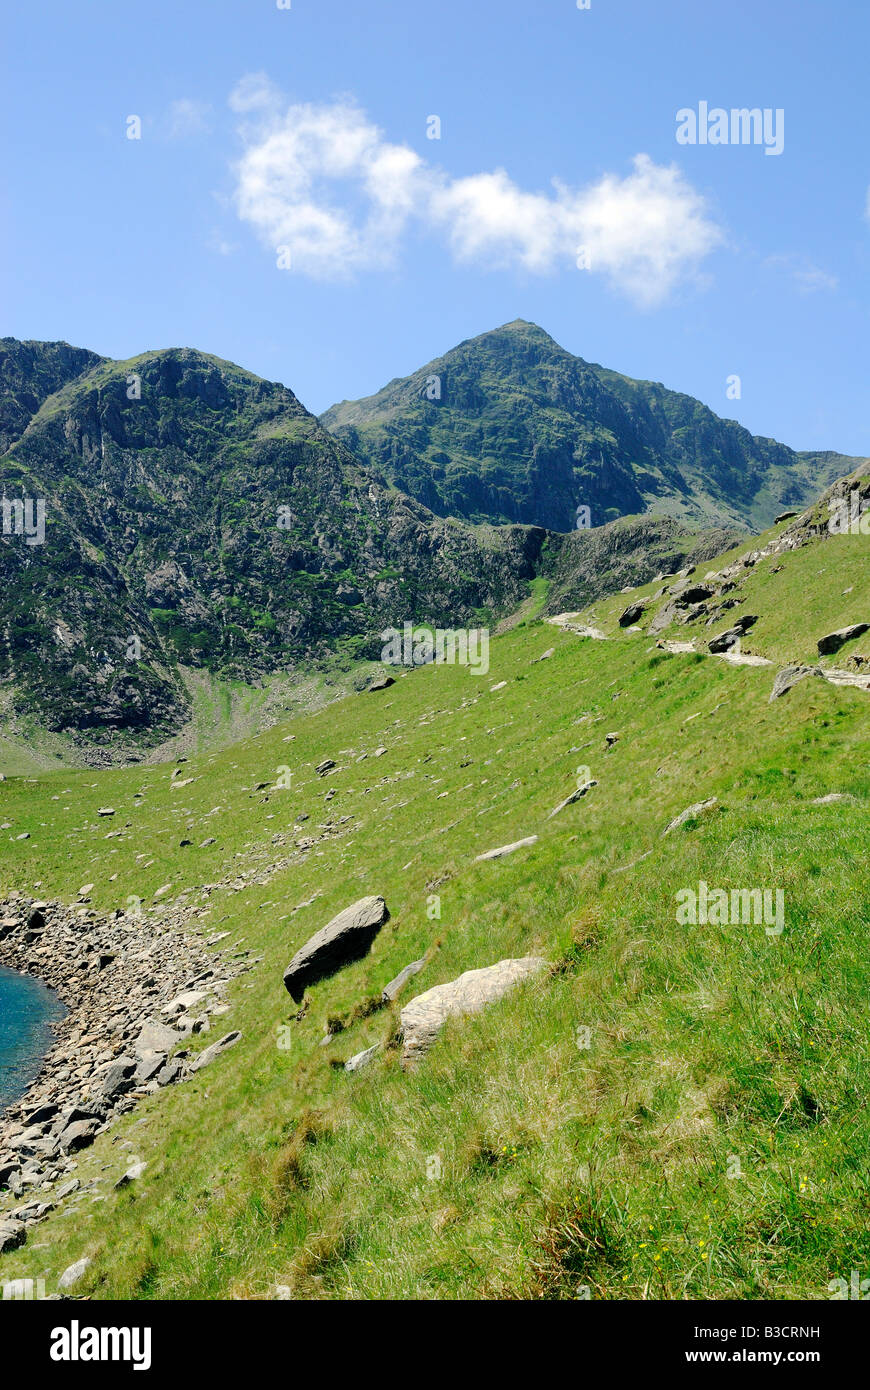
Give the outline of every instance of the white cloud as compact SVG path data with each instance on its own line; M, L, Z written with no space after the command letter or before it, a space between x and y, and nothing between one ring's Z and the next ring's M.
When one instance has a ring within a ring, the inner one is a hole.
M766 258L764 265L785 272L796 284L800 293L807 294L822 290L835 291L840 283L837 277L817 266L805 256L794 254L781 254Z
M269 247L289 246L294 270L319 278L338 279L360 270L391 266L412 222L444 238L456 259L494 269L518 268L537 274L576 266L579 248L585 247L590 273L599 273L644 307L660 303L684 280L694 275L702 259L724 240L701 197L674 166L658 166L647 155L637 155L627 177L608 174L587 188L573 189L554 181L551 193L522 190L502 168L456 179L426 162L408 146L390 143L352 100L286 106L277 90L262 73L245 77L230 95L230 107L244 119L239 129L244 148L236 169L235 209Z
M211 128L210 117L213 109L209 104L188 98L181 98L171 103L168 116L168 135L170 139L182 139L209 132Z

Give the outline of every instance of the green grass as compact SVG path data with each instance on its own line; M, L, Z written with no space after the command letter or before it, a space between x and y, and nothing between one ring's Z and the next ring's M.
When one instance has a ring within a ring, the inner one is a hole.
M55 774L3 782L2 885L70 899L89 881L94 905L108 911L171 881L177 897L291 853L294 816L309 814L295 837L331 822L336 832L261 885L212 892L203 924L265 957L234 991L227 1027L242 1028L244 1040L198 1078L147 1101L80 1157L79 1177L101 1177L107 1200L52 1214L22 1249L0 1260L0 1277L55 1277L85 1252L94 1258L84 1288L98 1298L253 1298L288 1283L300 1298L592 1298L743 1299L826 1298L829 1280L870 1269L870 1138L866 992L870 899L864 866L870 769L868 696L808 680L769 705L772 671L655 653L643 634L589 642L533 621L493 640L488 677L451 667L423 667L378 695L361 694L184 765L192 784L173 791L168 765ZM398 1008L368 1012L365 1006L406 963L427 954L427 966L398 1001L469 969L530 952L546 955L553 968L481 1015L451 1025L416 1072L402 1073L394 1044ZM314 987L300 1022L280 979L291 954L336 911L364 893L383 893L392 914L368 957ZM763 639L805 650L842 614L840 561L830 543L784 557L795 606ZM787 927L776 939L759 926L677 926L675 892L702 879L714 886L783 888ZM127 1136L148 1164L145 1177L121 1195L110 1186L130 1160L112 1141ZM588 765L599 786L554 820L547 813L574 788L579 765ZM539 843L503 861L474 864L476 853L536 833ZM664 826L689 804L715 795L717 809L663 838ZM357 1076L331 1065L380 1040L383 1055ZM290 791L253 791L286 764L294 773ZM818 587L803 631L797 603L822 569ZM594 607L610 631L627 595ZM318 1046L331 1018L347 1024L327 1048ZM115 805L112 839L95 809ZM312 769L326 756L340 767L323 780ZM850 793L856 800L812 805L829 791ZM758 595L781 576L757 575Z

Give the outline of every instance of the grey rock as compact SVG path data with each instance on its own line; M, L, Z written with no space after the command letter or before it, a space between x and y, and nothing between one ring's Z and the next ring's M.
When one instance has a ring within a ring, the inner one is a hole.
M147 1020L144 1025L134 1046L135 1053L140 1057L153 1052L169 1052L180 1039L178 1033L168 1025L152 1020Z
M730 650L739 645L742 635L742 630L735 626L711 639L708 644L709 651L714 654Z
M685 607L698 605L713 597L714 591L711 587L701 584L697 584L689 586L673 586L671 592L677 600L679 605Z
M649 600L643 600L632 604L627 607L620 616L618 621L621 627L627 627L637 623L648 605Z
M20 1158L10 1156L8 1157L4 1156L0 1161L0 1188L10 1185L13 1176L19 1172L20 1166Z
M196 1072L216 1060L225 1050L234 1045L241 1039L241 1031L236 1030L226 1034L223 1038L212 1044L190 1061L189 1068L190 1072Z
M717 798L713 797L690 806L668 824L663 834L667 834L679 827L689 820L698 817L710 810L718 804Z
M114 1185L116 1189L121 1189L140 1178L145 1172L147 1165L145 1161L139 1161L128 1168L126 1172L118 1179Z
M0 1254L20 1248L26 1241L26 1228L23 1222L15 1220L10 1217L2 1217L0 1221Z
M480 1011L488 1004L500 999L520 983L545 968L548 962L538 956L504 960L491 966L465 972L454 981L434 987L412 1000L400 1013L400 1032L403 1044L402 1065L406 1067L420 1060L434 1043L448 1018L466 1016Z
M784 695L799 682L809 676L823 676L821 668L801 665L789 665L777 672L771 694L769 698L769 703Z
M537 841L538 837L535 835L486 852L475 857L475 862L487 861L500 858L508 855L522 848L534 845Z
M208 996L206 991L198 990L185 990L160 1010L165 1018L172 1018L186 1012L205 1000Z
M76 1152L92 1144L100 1127L100 1122L95 1119L87 1119L75 1122L67 1127L60 1136L59 1143L61 1149L68 1154Z
M351 1073L360 1070L371 1062L376 1055L380 1050L382 1044L378 1043L357 1054L344 1063L344 1071Z
M387 1003L393 1002L409 979L421 971L426 962L424 957L407 965L398 975L385 986L382 992L382 999Z
M361 958L367 953L375 937L390 916L384 900L381 896L370 896L361 899L345 909L311 937L292 959L284 974L284 985L295 1001L300 1002L307 987L333 973L344 965Z
M162 1052L150 1051L141 1055L135 1073L135 1082L140 1083L146 1083L156 1076L166 1063L166 1054Z
M137 1066L137 1058L124 1056L120 1058L109 1067L104 1076L102 1083L102 1094L105 1099L112 1100L133 1088L135 1084L135 1074Z
M43 1124L54 1118L59 1113L59 1107L56 1103L48 1102L38 1106L28 1117L30 1125L38 1125Z
M592 779L580 785L564 800L555 807L548 815L548 819L552 818L566 808L576 802L584 796L594 787L598 785L597 779Z
M664 631L676 621L679 610L676 601L672 599L661 606L655 615L648 629L649 635L655 636Z
M844 644L860 636L870 628L870 624L864 623L857 623L831 633L819 639L817 645L819 655L829 655L839 651Z
M156 1079L159 1087L163 1087L167 1085L175 1083L181 1076L183 1072L183 1064L180 1060L173 1058L168 1061L157 1075Z
M58 1282L59 1288L66 1289L71 1287L81 1280L88 1268L91 1262L90 1257L84 1257L79 1260L67 1268L61 1275Z

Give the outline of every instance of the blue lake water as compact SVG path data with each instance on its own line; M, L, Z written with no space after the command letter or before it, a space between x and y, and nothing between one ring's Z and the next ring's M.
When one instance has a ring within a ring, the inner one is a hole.
M17 973L0 966L0 1110L23 1093L37 1075L43 1058L55 1039L49 1023L64 1016L66 1010L58 996L38 980Z

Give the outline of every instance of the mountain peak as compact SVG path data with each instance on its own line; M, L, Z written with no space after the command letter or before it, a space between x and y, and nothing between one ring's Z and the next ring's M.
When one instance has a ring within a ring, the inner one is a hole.
M563 532L573 530L580 506L588 508L594 527L623 516L653 512L685 518L690 524L765 528L782 508L804 504L851 465L841 456L800 455L773 440L756 438L736 422L721 419L699 401L655 383L634 380L569 353L538 325L520 318L465 341L404 379L397 379L369 398L334 405L320 419L369 465L437 513L475 522L532 524Z

